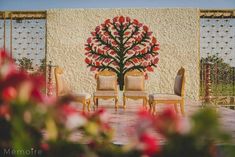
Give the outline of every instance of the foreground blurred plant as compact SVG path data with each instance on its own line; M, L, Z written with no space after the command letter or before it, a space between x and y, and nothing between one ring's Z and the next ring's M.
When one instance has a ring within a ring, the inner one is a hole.
M222 152L216 144L223 142L227 142L229 138L228 134L221 130L216 112L210 109L205 109L198 112L189 119L180 117L171 109L167 109L155 116L150 114L144 110L139 111L138 116L138 120L134 128L130 132L131 134L130 143L124 147L112 144L113 134L114 132L107 122L107 117L104 110L99 110L92 113L81 113L72 102L74 98L71 94L58 99L52 97L48 98L41 93L41 89L44 85L43 77L39 76L29 76L26 72L17 69L11 58L4 51L0 51L0 91L1 95L0 100L0 147L1 149L0 156L14 156L18 157L31 156L62 157L66 156L73 157L168 157L215 157L218 152L226 153L227 150L232 150L235 146L225 147ZM231 157L234 155L231 151Z
M71 103L74 99L73 95L68 95L59 99L51 98L46 97L41 91L44 86L44 78L40 76L35 76L29 75L24 71L18 69L6 52L2 51L0 53L0 91L1 95L0 100L0 144L1 152L0 156L62 156L77 156L78 154L88 156L95 156L94 151L90 151L91 149L100 148L104 145L111 144L111 140L113 132L107 123L102 118L105 112L101 110L91 114L85 114L78 111L76 107ZM33 150L39 150L33 153L25 154L24 150ZM65 146L68 149L60 149ZM79 137L78 133L82 134Z
M13 61L7 54L6 52L2 51L0 53L0 91L1 95L0 100L0 144L1 148L7 148L11 147L18 150L24 150L28 149L32 147L36 148L40 147L39 146L38 140L41 139L41 135L37 127L40 127L42 125L41 121L37 121L35 120L36 116L31 116L34 111L35 115L42 114L40 110L36 110L31 107L37 108L37 104L43 103L43 97L40 93L40 89L43 85L43 78L39 76L29 77L27 73L23 71L18 70ZM31 123L35 122L37 123Z
M136 138L127 146L127 150L131 152L135 152L135 156L139 154L150 156L175 157L217 157L219 153L224 157L231 157L235 155L235 146L227 143L231 142L229 134L222 130L219 124L218 116L215 110L207 108L201 110L197 112L191 117L188 119L178 116L173 109L169 108L163 111L156 116L151 116L148 112L143 110L139 112L139 119L135 127L134 133L136 134ZM225 150L218 146L218 143L225 145L229 144L228 145ZM158 138L162 138L162 142L160 145Z

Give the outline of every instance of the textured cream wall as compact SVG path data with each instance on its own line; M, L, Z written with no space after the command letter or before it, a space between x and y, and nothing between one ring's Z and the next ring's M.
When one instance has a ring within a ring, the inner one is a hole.
M47 11L47 61L52 60L53 64L62 66L65 69L66 81L70 83L74 91L86 91L92 93L94 92L96 85L94 78L94 73L89 71L84 61L84 45L91 32L107 18L112 18L118 15L128 16L136 19L150 27L154 35L160 43L159 60L158 66L154 73L149 73L149 80L146 81L146 85L147 89L150 93L155 92L165 92L169 93L173 92L173 88L174 78L178 69L182 66L186 69L186 97L193 99L198 99L199 95L199 22L198 9L53 9Z

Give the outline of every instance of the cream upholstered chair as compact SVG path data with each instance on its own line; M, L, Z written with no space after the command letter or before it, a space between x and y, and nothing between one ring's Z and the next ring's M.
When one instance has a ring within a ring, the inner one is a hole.
M71 93L76 97L76 101L83 104L83 110L84 112L87 105L87 110L90 111L90 103L91 95L87 93L73 93L71 89L69 87L65 82L63 78L63 69L58 66L56 66L54 70L56 85L56 96L58 97L63 96L67 94Z
M178 111L178 106L176 105L180 104L181 112L183 116L185 114L184 109L185 97L184 99L185 87L185 69L182 67L181 67L177 74L176 78L175 76L174 90L174 94L150 94L149 97L149 103L151 110L152 110L154 114L156 109L156 104L162 103L167 104L174 104L174 106L177 113Z
M125 110L126 106L126 99L128 98L136 100L137 99L143 99L143 105L146 109L148 101L148 94L145 90L145 86L144 82L145 80L144 73L137 70L132 70L134 71L127 72L124 77L124 84L125 82L123 97L123 107Z
M118 108L118 100L117 83L117 77L116 73L111 71L105 70L104 71L100 71L96 76L97 85L96 92L94 94L93 101L94 99L94 104L97 108L98 106L98 99L114 99L115 101L115 110L119 109Z

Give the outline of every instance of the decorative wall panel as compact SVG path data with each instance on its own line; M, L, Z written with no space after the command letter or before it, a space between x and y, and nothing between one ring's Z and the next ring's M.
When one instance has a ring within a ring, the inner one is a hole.
M13 12L4 12L0 13L0 47L6 49L15 60L19 67L29 71L30 72L45 71L46 36L46 12L25 12L15 11Z
M84 61L86 57L84 44L90 36L90 32L97 26L101 24L105 19L109 19L118 16L127 16L133 19L137 19L142 23L146 24L153 33L160 45L159 56L159 61L155 71L149 74L149 78L146 82L146 88L150 93L154 92L163 93L173 93L174 79L178 70L182 65L186 70L186 94L187 98L195 99L199 99L199 64L200 60L199 56L199 9L52 9L47 11L47 59L52 61L54 65L60 65L64 70L65 76L65 80L72 88L76 92L81 92L85 91L91 93L95 92L96 83L94 77L95 74L87 69L87 65Z
M231 104L229 105L235 104L233 96L235 96L235 15L233 11L228 11L203 11L203 15L201 16L200 25L200 41L201 63L201 73L200 71L201 79L201 91L200 93L203 99L205 92L206 85L205 80L205 69L206 63L210 63L211 91L210 95L217 99L219 103L227 104L225 105Z

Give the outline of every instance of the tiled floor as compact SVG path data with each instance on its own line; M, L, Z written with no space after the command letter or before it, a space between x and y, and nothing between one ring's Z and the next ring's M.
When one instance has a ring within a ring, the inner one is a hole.
M133 129L134 129L134 125L136 121L136 113L142 106L142 101L138 101L128 100L127 103L127 107L125 111L120 105L120 107L117 112L115 110L113 101L101 101L103 100L99 101L99 107L105 108L107 111L108 116L108 120L110 124L115 130L115 137L113 141L114 143L121 144L126 144L128 140L131 136L128 132L128 129L132 128ZM233 140L234 142L235 140L235 110L228 109L223 107L222 107L218 109L219 115L220 113L221 126L232 134ZM199 102L189 101L191 100L186 100L185 109L186 113L186 117L184 118L187 118L193 113L198 110L201 106ZM170 105L159 105L157 109L158 109L158 111L162 110L165 107Z

